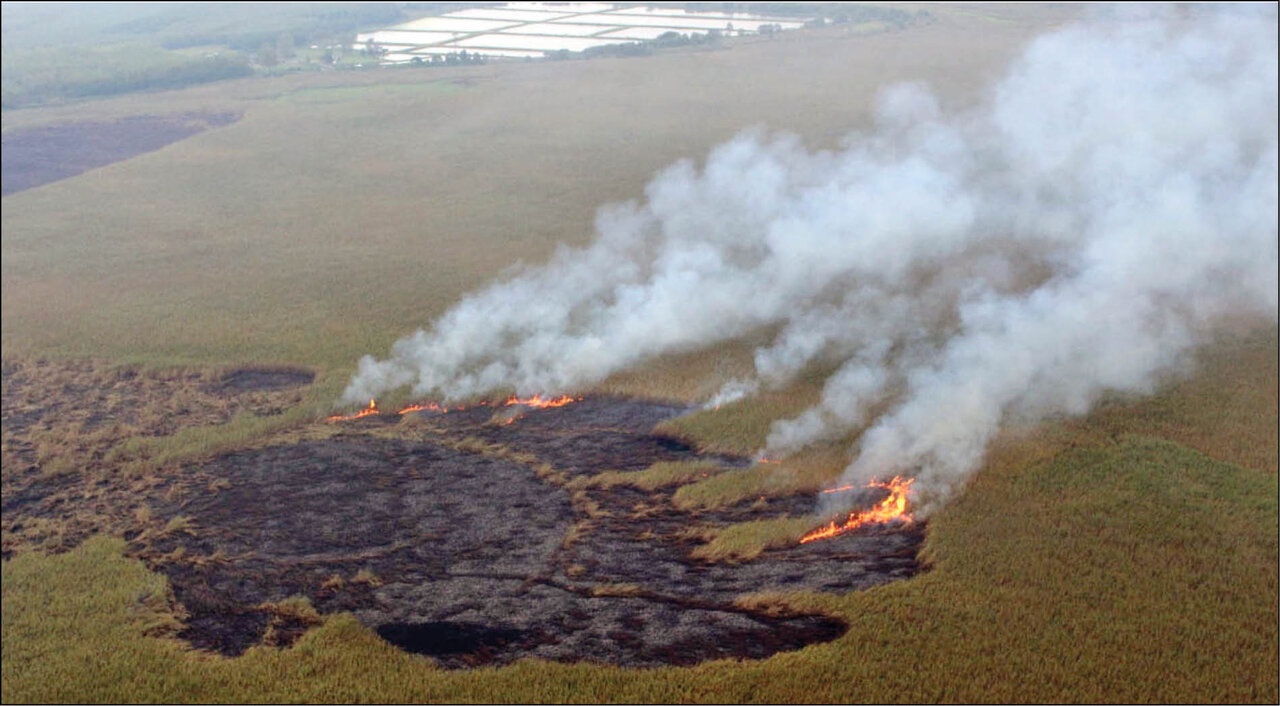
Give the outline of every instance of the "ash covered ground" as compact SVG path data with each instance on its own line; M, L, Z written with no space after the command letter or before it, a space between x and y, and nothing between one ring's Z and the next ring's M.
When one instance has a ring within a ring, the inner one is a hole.
M419 438L396 438L381 434L401 420L388 414L349 422L332 437L228 454L201 465L200 475L226 480L220 491L156 499L153 505L160 518L182 518L193 530L135 542L140 554L171 579L177 599L189 614L183 637L199 647L235 655L255 643L285 644L306 629L308 621L275 605L291 596L306 595L319 612L350 611L387 640L408 651L434 656L447 668L502 663L529 656L568 662L587 660L631 666L684 665L723 657L756 658L838 637L846 626L830 616L743 609L734 600L750 593L794 590L849 591L913 575L922 529L873 530L766 554L753 561L728 565L691 560L689 527L810 513L815 501L811 494L694 513L679 512L670 502L674 487L651 492L626 487L565 489L564 480L611 470L640 471L659 461L708 459L729 467L746 465L743 458L700 456L685 444L650 432L655 423L686 410L678 406L598 396L562 408L529 410L510 424L496 423L493 408L478 408L418 419Z
M0 534L3 538L3 557L34 549L51 552L67 551L91 535L103 532L118 534L128 528L158 486L174 489L190 480L166 474L143 475L121 472L128 455L112 455L131 440L169 436L187 429L223 424L239 414L269 418L301 403L304 388L315 379L312 371L280 368L244 368L230 371L156 370L144 371L99 360L52 360L6 359L0 367Z

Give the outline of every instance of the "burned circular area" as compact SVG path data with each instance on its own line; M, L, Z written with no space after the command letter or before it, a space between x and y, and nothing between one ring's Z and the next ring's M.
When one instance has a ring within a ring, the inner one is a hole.
M286 645L327 612L348 611L396 646L455 668L507 662L529 656L565 662L585 660L631 666L685 665L716 658L758 658L838 637L847 627L839 619L740 602L744 595L771 590L854 590L914 573L918 531L859 533L825 543L770 551L750 562L711 563L694 559L691 528L810 513L813 496L774 499L707 511L680 510L671 501L675 486L647 492L628 486L596 487L586 480L605 471L640 471L659 461L708 461L731 473L746 465L745 459L700 456L686 444L651 432L654 423L684 410L679 407L612 398L590 398L562 408L525 410L510 424L492 406L403 418L384 413L355 420L329 438L227 454L188 471L200 482L152 499L152 527L132 539L136 553L170 578L177 601L187 613L183 637L198 647L235 655L254 644Z
M283 368L279 369L267 368L244 368L231 371L224 375L213 387L215 391L232 393L256 390L278 390L304 386L312 383L315 378L315 372L307 370Z

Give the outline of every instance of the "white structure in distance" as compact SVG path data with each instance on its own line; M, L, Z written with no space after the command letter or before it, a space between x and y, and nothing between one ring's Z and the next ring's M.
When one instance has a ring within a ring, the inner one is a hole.
M699 12L676 8L622 7L604 3L509 3L498 7L471 8L415 20L372 32L358 34L353 48L359 50L378 49L381 64L397 64L431 60L466 52L469 56L512 59L541 58L558 51L580 52L597 47L654 40L670 32L686 35L704 35L715 31L731 36L801 28L806 18L785 18L745 13Z

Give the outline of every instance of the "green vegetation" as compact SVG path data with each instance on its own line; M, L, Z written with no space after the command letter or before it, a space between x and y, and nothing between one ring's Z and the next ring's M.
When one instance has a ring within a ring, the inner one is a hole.
M758 463L746 469L733 470L681 487L673 497L674 504L683 509L716 508L759 497L774 495L786 495L802 492L816 492L834 480L842 469L847 456L842 449L831 447L818 447L803 452L781 463Z
M1151 435L1183 444L1219 459L1269 474L1277 474L1277 328L1227 327L1218 332L1217 343L1201 351L1196 363L1197 375L1171 383L1156 395L1129 400L1113 399L1084 419L1051 421L1026 427L1012 427L996 440L988 454L988 468L1043 462L1070 448L1102 445L1131 434ZM678 488L672 500L677 506L687 509L720 507L762 496L816 491L839 477L857 433L838 443L808 449L777 464L758 464L746 469L725 472ZM767 548L788 544L816 525L814 519L794 518L763 522L753 522L704 531L701 536L709 542L695 551L698 557L712 561L749 559ZM725 408L729 421L720 421L710 429L733 428L733 409ZM706 435L708 426L701 421L689 427Z
M728 453L750 454L763 448L771 424L774 420L796 415L819 400L821 378L813 377L783 390L769 391L714 409L703 410L665 422L659 427L660 431L684 438L695 439L708 449Z
M401 21L408 15L395 3L275 3L252 5L241 3L222 2L199 4L177 3L122 3L70 5L66 3L6 3L3 9L6 48L21 49L56 46L91 46L133 41L145 41L171 49L220 45L244 52L256 51L265 40L274 43L281 32L291 33L298 44ZM450 3L415 3L411 9L415 13L427 14L452 8Z
M694 549L690 554L694 558L710 561L745 561L754 558L766 549L793 545L806 533L816 527L812 517L794 517L744 522L717 529L707 529L701 534L706 543Z
M139 91L168 90L193 84L251 75L252 69L247 58L229 51L192 54L170 51L146 44L124 44L106 47L80 48L43 48L20 52L5 51L3 88L0 92L0 107L6 109L47 102L78 99Z
M621 471L611 471L588 477L583 477L570 484L570 487L591 487L608 488L623 485L650 491L664 486L675 485L707 477L721 472L722 468L719 464L697 461L682 461L680 462L660 462L642 471L629 472Z
M69 5L65 3L7 3L5 7L4 79L0 107L8 109L143 91L159 91L253 74L253 65L269 71L290 59L290 70L344 62L327 49L296 51L296 46L349 44L356 31L400 22L407 17L396 3L290 3L256 4L232 3L182 4L113 3L95 7ZM450 7L446 4L425 3L417 10L423 14Z

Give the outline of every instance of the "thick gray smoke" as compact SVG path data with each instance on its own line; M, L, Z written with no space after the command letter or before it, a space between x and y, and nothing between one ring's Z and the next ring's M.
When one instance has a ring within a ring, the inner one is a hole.
M1109 18L1082 23L1035 40L979 110L948 117L923 85L896 86L882 94L875 131L850 136L839 151L810 153L793 137L749 132L713 151L700 171L690 160L675 164L650 182L645 201L602 208L596 242L582 250L563 249L545 266L521 270L460 302L432 327L395 343L389 360L362 359L343 399L355 403L408 384L420 395L460 399L512 386L519 394L573 392L659 354L697 349L773 325L777 339L755 353L756 378L732 382L714 401L723 402L787 382L815 363L833 370L818 406L771 428L769 452L785 453L866 425L845 476L853 482L905 472L918 476L918 486L939 497L980 463L987 443L1004 419L1084 412L1106 390L1142 391L1181 360L1214 319L1230 311L1277 316L1277 25L1274 5L1199 10L1175 9L1165 18Z

